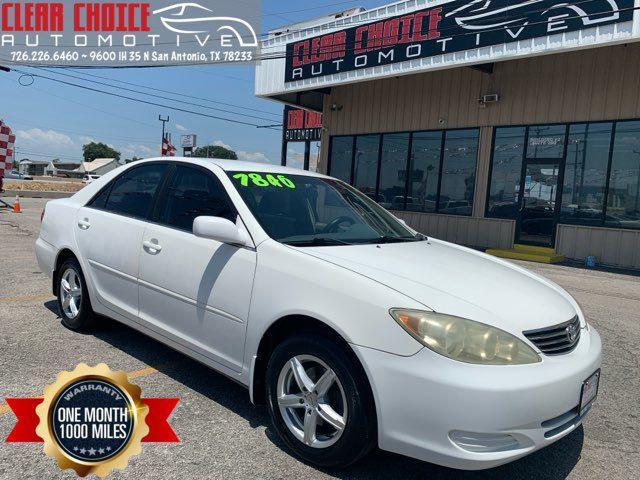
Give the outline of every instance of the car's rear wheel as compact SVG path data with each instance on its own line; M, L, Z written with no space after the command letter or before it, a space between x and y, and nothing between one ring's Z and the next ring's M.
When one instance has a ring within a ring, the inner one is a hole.
M276 347L267 366L267 387L268 407L275 430L288 446L304 460L319 466L336 468L348 466L368 454L376 444L376 429L375 410L370 388L360 366L341 346L318 335L301 335L287 340Z
M90 327L93 316L85 280L80 266L78 262L75 258L70 258L65 260L58 270L58 278L57 282L58 294L58 305L63 324L67 327L73 330L80 330Z

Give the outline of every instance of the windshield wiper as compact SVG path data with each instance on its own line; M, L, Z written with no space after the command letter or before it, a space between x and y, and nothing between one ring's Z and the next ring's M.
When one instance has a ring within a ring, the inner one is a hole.
M404 237L382 236L374 240L373 243L381 243L379 244L393 243L416 242L425 240L424 236L420 235L418 236Z
M324 237L315 237L310 239L286 241L282 243L292 246L303 246L307 247L318 246L325 246L348 245L353 245L353 243L337 239L330 238Z

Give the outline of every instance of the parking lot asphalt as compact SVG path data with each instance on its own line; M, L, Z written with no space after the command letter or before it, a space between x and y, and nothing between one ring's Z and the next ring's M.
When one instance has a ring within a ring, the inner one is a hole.
M247 391L219 374L135 331L105 319L91 334L78 334L65 329L60 322L48 279L39 271L34 254L34 243L38 234L40 213L46 200L22 199L23 214L14 214L0 210L0 397L23 397L40 395L44 386L54 382L58 371L71 370L79 363L97 364L105 361L112 369L127 371L146 397L180 397L180 402L169 421L181 440L179 444L144 444L142 453L132 459L125 470L112 473L109 478L206 478L243 479L247 478L432 479L640 479L640 276L562 266L549 266L521 262L525 266L546 276L567 289L581 305L590 323L597 328L603 338L604 360L599 397L583 426L551 446L512 464L482 472L461 472L378 451L356 465L341 471L322 471L298 461L275 436L264 408L251 406ZM1 444L0 449L0 478L76 478L73 472L61 472L53 459L44 455L41 444ZM15 424L15 417L0 399L0 434L4 438Z

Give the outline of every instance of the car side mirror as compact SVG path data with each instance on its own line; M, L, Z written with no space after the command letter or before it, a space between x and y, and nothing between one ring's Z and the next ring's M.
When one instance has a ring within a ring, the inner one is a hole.
M245 231L241 230L236 224L225 218L209 216L200 216L195 218L193 225L193 234L198 237L211 239L228 244L246 246L250 244L248 236Z

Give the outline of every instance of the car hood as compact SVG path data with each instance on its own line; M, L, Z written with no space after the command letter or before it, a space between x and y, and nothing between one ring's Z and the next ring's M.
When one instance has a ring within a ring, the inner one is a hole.
M301 248L301 251L365 276L389 287L421 303L432 310L475 320L518 334L526 330L546 327L567 321L574 317L579 309L576 303L563 289L552 282L510 263L476 251L437 240L430 239L422 242L371 245Z

